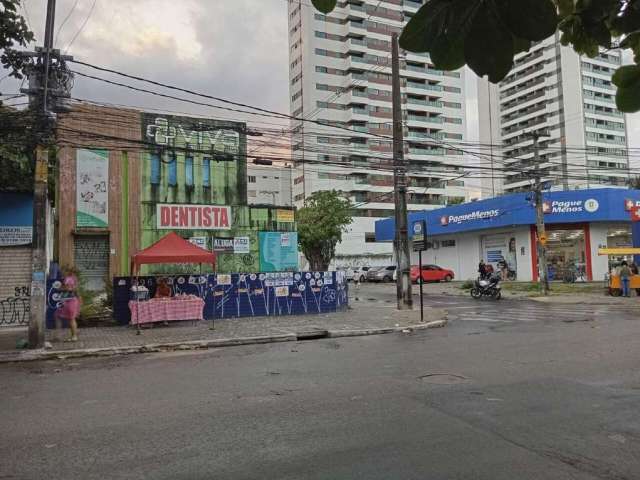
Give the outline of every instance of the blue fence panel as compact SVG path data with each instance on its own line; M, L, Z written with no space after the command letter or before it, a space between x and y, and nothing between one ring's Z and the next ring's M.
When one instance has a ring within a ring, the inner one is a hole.
M181 275L157 277L138 277L138 283L148 288L150 296L154 297L157 278L166 278L174 294L190 294L197 295L205 301L204 318L209 319L313 314L334 312L348 306L348 284L342 272L269 272L271 273L188 275ZM128 303L130 297L131 279L127 277L115 277L114 281L113 296L113 310L116 321L121 324L129 324L130 314Z

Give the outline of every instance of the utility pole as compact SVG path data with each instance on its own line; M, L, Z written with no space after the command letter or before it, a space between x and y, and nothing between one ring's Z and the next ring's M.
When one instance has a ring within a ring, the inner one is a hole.
M395 239L394 244L397 266L397 309L402 310L412 308L412 298L410 274L410 254L408 234L406 169L404 158L403 126L402 121L400 71L398 34L394 32L391 37L392 47L392 93L393 127L393 156L395 216Z
M536 213L537 244L537 251L539 278L541 293L546 296L549 292L549 288L546 253L546 236L544 220L543 203L542 188L540 166L539 148L538 141L541 135L537 132L532 133L534 151L535 173L535 184L534 188Z
M49 154L47 146L51 141L55 116L54 110L60 107L57 99L69 96L71 74L67 70L64 61L73 57L60 55L53 47L56 0L48 0L43 48L36 48L36 52L20 52L23 56L37 59L29 66L29 88L21 89L21 93L28 93L30 97L30 107L34 112L38 138L35 153L33 208L32 273L30 296L30 316L28 334L29 348L39 348L44 347L46 315L46 304L47 240L46 234L48 195L48 160Z
M46 217L48 197L48 150L39 145L36 147L33 204L33 231L32 254L32 277L30 297L30 317L28 333L29 348L39 348L44 347L46 315L46 308L45 301L47 261L46 248ZM42 86L42 107L43 125L46 125L49 115L47 104L48 89L54 26L56 0L48 0L47 5L44 46L39 58L44 58L44 63L39 64L35 73L40 77L36 81L38 88Z

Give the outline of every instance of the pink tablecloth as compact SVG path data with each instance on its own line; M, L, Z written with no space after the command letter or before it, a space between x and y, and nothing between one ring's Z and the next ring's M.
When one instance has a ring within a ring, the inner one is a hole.
M130 301L129 306L131 313L131 324L140 324L157 322L189 320L203 320L203 311L205 303L201 298L195 297L190 297L185 299L154 299L140 302Z

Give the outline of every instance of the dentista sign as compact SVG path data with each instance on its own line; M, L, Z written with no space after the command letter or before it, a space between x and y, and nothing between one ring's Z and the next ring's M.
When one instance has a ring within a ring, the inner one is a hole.
M206 205L163 204L157 204L157 229L180 230L229 230L231 227L231 208L228 206Z
M467 214L457 215L446 215L441 217L440 222L443 227L449 224L460 224L468 221L488 219L498 217L500 214L500 210L496 209L482 211L480 210L471 212Z

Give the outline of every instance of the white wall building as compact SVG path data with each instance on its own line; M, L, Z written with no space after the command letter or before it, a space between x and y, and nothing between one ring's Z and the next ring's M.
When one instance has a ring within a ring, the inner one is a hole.
M483 79L478 82L480 140L484 147L483 152L489 157L483 165L493 168L483 181L483 195L488 196L531 189L531 176L527 171L534 169L532 132L546 133L548 137L539 139L541 164L544 179L550 181L553 189L571 189L604 186L628 186L629 164L627 154L627 130L625 116L615 108L616 87L611 83L612 74L622 61L621 50L609 50L592 59L578 54L570 47L559 44L559 35L555 36L534 45L529 51L517 54L512 72L498 85L492 85Z
M291 166L287 165L258 165L251 163L247 163L247 191L248 203L251 205L263 205L292 206L293 199L292 194L293 170Z
M293 191L295 205L300 207L311 192L334 189L344 191L355 205L356 213L349 231L337 249L336 265L372 265L389 263L392 259L392 245L375 243L374 224L376 219L393 215L392 136L391 63L391 32L398 32L424 2L411 0L348 0L339 2L337 8L327 17L316 11L308 1L290 0L289 5L289 22L291 115L322 123L293 121L293 155L296 160ZM465 139L464 79L461 72L444 72L434 69L427 55L401 52L401 74L406 159L410 178L409 210L420 210L465 201L469 197L461 179L464 158L460 151L452 147Z

